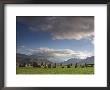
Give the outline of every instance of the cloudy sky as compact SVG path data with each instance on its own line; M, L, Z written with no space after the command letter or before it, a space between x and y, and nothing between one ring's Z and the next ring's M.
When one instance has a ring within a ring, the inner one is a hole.
M17 48L17 53L25 54L30 55L35 55L48 58L48 59L53 60L58 60L63 61L72 58L83 58L94 55L94 17L92 16L17 16L16 19L16 32L17 42L16 40Z

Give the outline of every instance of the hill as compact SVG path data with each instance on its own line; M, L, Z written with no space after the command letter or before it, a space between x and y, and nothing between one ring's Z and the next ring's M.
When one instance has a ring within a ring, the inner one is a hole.
M65 61L61 63L65 65L70 64L77 64L75 63L82 64L86 64L84 63L89 64L94 64L94 56L90 56L92 57L88 57L85 59L81 59L73 58L69 59L66 61Z
M52 62L51 62L45 58L38 57L34 55L31 55L19 54L17 52L16 57L16 62L19 63L25 63L29 64L27 63L37 62L39 64L44 63L48 63L46 64L51 63L52 65Z
M68 64L72 64L70 63L75 64L81 61L81 59L73 58L69 59L68 60L63 62L62 64L67 65Z
M85 59L80 61L79 64L86 64L84 63L89 64L94 64L94 56L90 56L92 57L88 57Z

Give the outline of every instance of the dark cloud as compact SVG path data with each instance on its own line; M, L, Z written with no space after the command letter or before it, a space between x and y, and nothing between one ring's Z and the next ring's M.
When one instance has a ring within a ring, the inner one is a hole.
M37 31L51 32L49 33L51 34L53 39L55 40L56 39L67 39L69 40L74 39L79 40L84 38L89 39L88 37L92 37L92 40L93 38L92 36L94 35L94 17L92 16L49 16L51 17L47 16L38 16L34 17L17 17L17 21L20 22L22 22L28 25L30 30L38 32Z

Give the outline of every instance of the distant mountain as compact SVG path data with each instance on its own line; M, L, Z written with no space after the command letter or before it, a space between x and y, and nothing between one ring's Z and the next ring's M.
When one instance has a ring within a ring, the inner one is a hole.
M81 61L81 59L73 58L72 58L68 60L63 62L62 64L67 65L68 64L72 64L70 63L75 64Z
M48 57L44 57L35 55L30 55L31 59L31 61L36 61L34 62L43 63L41 62L46 63L51 63L51 64L53 63L46 58Z
M24 54L20 54L18 53L17 52L16 57L21 58L28 58L29 56Z
M68 64L72 64L70 63L74 64L78 63L79 64L86 64L84 63L89 64L94 64L94 56L90 56L92 57L88 57L85 59L80 59L72 58L66 61L62 62L62 64L67 65Z
M38 62L36 63L41 64L43 62L44 63L48 63L46 64L51 63L52 65L52 62L51 62L45 58L40 57L33 55L28 56L30 55L20 54L17 53L16 56L16 62L19 63L25 63Z
M86 64L84 63L89 64L94 64L94 56L90 56L92 57L88 57L85 59L80 61L79 64Z
M27 55L23 54L18 54L17 52L16 57L16 62L19 63L29 63L31 58Z
M88 57L85 59L72 58L67 60L68 61L60 62L56 62L53 60L49 60L45 57L34 55L29 55L21 54L17 53L16 56L16 62L19 63L24 63L24 62L28 64L29 63L33 62L37 62L39 64L44 63L48 63L46 64L51 63L51 64L56 63L61 63L65 65L69 64L73 63L71 64L77 64L75 63L82 64L86 64L84 63L89 64L94 64L94 56Z

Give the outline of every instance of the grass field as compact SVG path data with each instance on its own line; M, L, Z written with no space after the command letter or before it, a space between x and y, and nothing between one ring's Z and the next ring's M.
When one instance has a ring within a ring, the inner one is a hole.
M16 74L94 74L94 67L90 67L80 68L82 67L74 68L75 67L69 68L63 68L59 67L55 68L40 68L26 67L17 67L16 70Z

